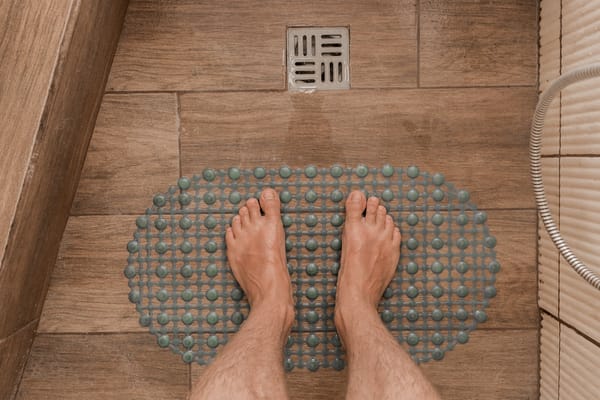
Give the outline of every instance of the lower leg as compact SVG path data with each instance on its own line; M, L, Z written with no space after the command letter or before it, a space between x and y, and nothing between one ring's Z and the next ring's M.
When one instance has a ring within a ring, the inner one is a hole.
M284 342L290 327L291 314L285 309L276 310L266 305L259 307L254 307L241 329L227 345L212 365L201 376L194 387L190 400L211 399L259 399L270 398L283 399L287 398L287 393L283 363L283 352Z
M206 369L194 386L190 400L211 399L254 399L269 398L284 399L288 398L283 365L283 347L294 319L294 310L290 278L287 270L283 228L280 217L280 203L277 195L272 189L265 189L262 195L260 205L266 215L262 216L257 200L250 199L247 204L232 221L232 227L228 228L226 238L228 259L234 274L247 296L251 307L250 315L239 331L223 350L211 366Z
M349 373L347 399L439 399L439 395L383 324L377 312L377 305L386 287L393 277L400 254L400 232L394 225L393 220L376 198L370 198L367 203L363 193L353 191L346 203L346 219L342 239L342 254L341 267L338 279L335 318L335 323L347 353ZM361 215L365 209L365 201L367 210L364 219Z

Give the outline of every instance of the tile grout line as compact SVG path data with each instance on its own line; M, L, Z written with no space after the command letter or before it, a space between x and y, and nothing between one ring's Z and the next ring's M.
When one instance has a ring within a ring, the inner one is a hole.
M5 343L8 339L10 339L20 333L26 329L31 325L37 322L38 322L39 318L35 318L35 319L28 322L6 336L2 338L0 338L0 345Z
M116 95L137 94L150 94L175 93L179 95L184 94L209 94L232 93L288 93L287 89L237 89L216 90L192 90L180 89L158 90L118 90L108 91L104 94ZM516 84L514 85L482 85L442 86L421 86L417 87L413 86L399 87L352 87L352 91L404 91L420 89L423 90L443 90L474 89L478 90L483 89L502 89L525 88L536 88L538 85L530 84ZM316 91L319 93L337 93L337 91Z
M191 394L192 386L192 364L190 363L189 362L187 366L188 376L188 396L192 395Z
M34 319L24 323L20 327L4 336L5 337L0 338L0 344L3 344L6 340L11 338L22 331L26 328L31 324L39 320L39 318L34 318Z
M542 158L556 158L560 160L562 158L600 158L600 154L574 153L576 154L551 154L541 155Z
M538 309L538 322L537 353L538 357L537 364L537 395L540 396L541 392L541 380L542 376L541 371L542 328L542 320L543 316L539 307L540 295L540 260L541 256L540 249L541 245L540 222L539 214L536 209L535 215L536 239L534 244L536 251L536 289L536 305ZM536 26L537 34L537 44L536 48L537 52L536 56L537 60L536 78L537 83L536 93L539 98L541 78L540 69L541 71L541 59L540 55L541 51L541 0L536 0L537 10Z
M573 325L557 317L549 311L543 308L541 308L542 313L547 315L557 322L562 326L569 328L575 332L579 336L583 339L600 348L600 342L594 338L591 337L583 332ZM560 340L559 343L560 345Z
M561 271L560 265L561 263L561 256L559 251L557 257L557 266L558 274L557 278L558 282L557 295L557 311L559 323L558 338L558 355L557 388L557 396L560 397L561 373L561 340L562 326L560 320L561 315L560 311L561 283L560 285ZM562 140L562 91L561 91L558 98L559 104L559 122L558 133L559 135L558 150L559 155L558 160L558 211L557 209L558 217L557 225L560 232L561 186L561 162L562 150L561 146ZM559 27L559 75L562 74L562 58L563 50L562 46L563 38L563 0L560 0Z
M175 108L176 120L177 137L178 145L178 161L179 177L183 176L182 175L182 165L181 158L182 160L181 143L181 115L180 110L181 112L180 94L177 92L174 93L175 97L176 109Z

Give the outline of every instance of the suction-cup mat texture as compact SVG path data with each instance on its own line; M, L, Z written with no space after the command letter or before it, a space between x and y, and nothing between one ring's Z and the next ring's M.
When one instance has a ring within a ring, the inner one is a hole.
M469 202L469 193L446 182L443 175L421 172L417 167L399 168L386 165L380 168L370 168L364 165L351 168L336 165L330 168L307 167L303 168L207 169L191 178L183 177L165 193L154 196L152 207L136 220L135 238L126 245L130 256L124 272L130 288L129 297L139 314L139 322L155 336L160 347L172 349L187 363L208 364L239 328L249 313L249 306L228 265L224 237L225 229L248 198L259 197L262 189L269 187L278 191L282 204L282 220L286 235L287 267L292 280L296 305L296 319L285 348L285 369L304 368L314 371L320 368L344 369L344 353L333 322L337 274L340 267L341 231L344 221L344 200L352 190L360 189L368 196L378 196L402 232L401 255L397 270L378 307L382 320L399 342L403 343L416 363L440 359L457 344L467 344L470 332L487 320L486 307L496 294L495 277L500 268L495 252L496 240L486 225L487 215Z

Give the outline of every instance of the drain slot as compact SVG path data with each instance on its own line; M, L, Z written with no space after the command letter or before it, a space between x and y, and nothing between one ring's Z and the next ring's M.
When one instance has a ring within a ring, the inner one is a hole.
M302 91L350 89L349 59L349 33L348 28L341 27L323 28L308 27L304 28L296 27L288 29L287 40L287 56L288 90L293 91Z

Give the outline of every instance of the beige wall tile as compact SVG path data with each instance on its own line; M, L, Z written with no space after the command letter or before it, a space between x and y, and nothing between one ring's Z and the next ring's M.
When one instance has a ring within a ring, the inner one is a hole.
M600 291L594 288L586 282L561 258L560 293L560 318L596 340L600 340L600 321L599 317L600 297ZM598 269L596 263L596 273Z
M560 151L561 123L561 117L560 112L561 108L560 103L560 96L556 96L548 109L545 117L542 138L542 144L541 155L558 155Z
M548 314L542 313L540 345L540 400L558 400L559 384L559 354L560 332L559 322Z
M561 134L561 154L570 155L600 155L600 78L594 78L594 79L576 84L564 90L562 97Z
M560 75L561 52L560 45L561 23L561 0L542 0L540 6L540 17L539 42L540 46L539 51L539 86L541 91L547 88L550 82L555 79ZM546 116L544 129L542 139L542 155L559 154L560 97L556 97L550 107Z
M575 158L561 158L560 223L561 231L564 238L581 261L587 264L596 274L600 274L600 178L600 158L573 157ZM600 320L598 316L598 306L600 302L600 291L596 290L576 274L566 262L561 257L560 293L560 318L597 340L600 340Z
M587 340L572 329L566 326L561 324L560 345L560 380L559 395L562 400L574 400L579 399L583 400L592 399L597 399L600 392L598 388L598 371L600 371L600 347L593 343Z
M561 24L561 0L542 0L540 3L539 50L539 77L540 89L544 90L551 81L557 78L560 74L561 51L560 46Z
M542 220L538 218L538 272L539 284L538 288L539 292L538 305L558 318L558 298L559 276L559 254L557 249L545 229ZM557 224L559 223L559 177L558 173L559 163L559 158L542 158L542 165L543 179L546 195L550 209Z
M561 154L593 154L600 155L600 78L582 82L565 89L562 96ZM563 0L562 71L566 72L574 68L600 62L600 0Z
M571 68L584 65L592 61L596 62L600 61L599 43L600 35L598 27L600 16L600 0L562 0L562 68L563 72L567 71Z

